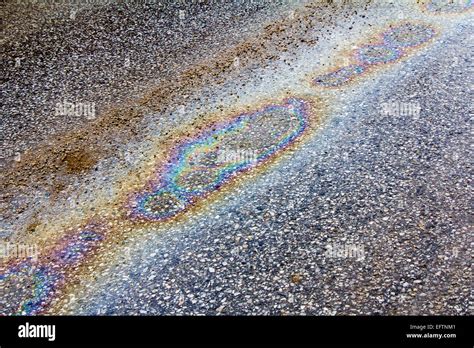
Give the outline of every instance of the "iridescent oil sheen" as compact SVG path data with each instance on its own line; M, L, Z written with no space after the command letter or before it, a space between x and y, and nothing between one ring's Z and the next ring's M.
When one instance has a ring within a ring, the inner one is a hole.
M158 182L152 183L153 190L140 193L133 197L131 206L133 211L132 216L154 221L164 220L173 216L184 210L207 194L217 189L239 173L257 166L292 142L302 134L307 125L307 119L305 115L305 102L300 99L290 98L283 104L268 105L257 111L236 116L232 121L205 133L194 139L188 141L176 148L169 163L157 177L163 178Z

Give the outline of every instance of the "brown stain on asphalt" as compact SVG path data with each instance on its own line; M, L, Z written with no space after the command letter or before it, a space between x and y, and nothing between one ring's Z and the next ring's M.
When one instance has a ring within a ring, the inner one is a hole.
M96 162L96 160L94 157L94 153L85 151L73 151L75 152L70 152L66 154L63 158L63 162L65 163L66 169L67 174L78 174L85 171L91 169Z

